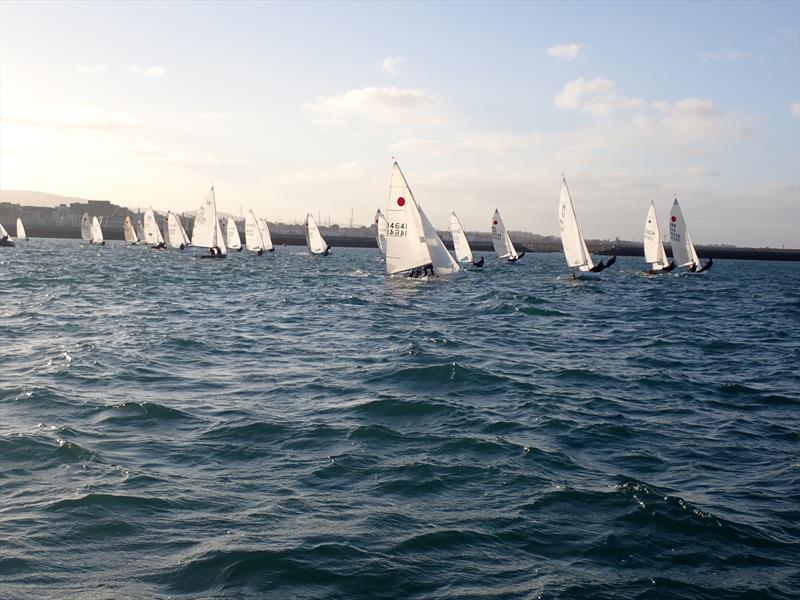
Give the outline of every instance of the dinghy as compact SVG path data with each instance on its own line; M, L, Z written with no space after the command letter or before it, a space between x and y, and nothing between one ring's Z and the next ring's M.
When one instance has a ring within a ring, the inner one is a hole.
M16 222L16 226L17 238L20 240L27 241L28 239L23 223L21 218L17 218Z
M306 237L308 249L312 255L327 256L330 254L330 247L323 238L320 232L317 224L312 214L307 214L306 229Z
M126 216L123 224L124 236L125 241L131 244L137 244L139 240L138 236L134 228L133 223L130 216Z
M176 214L169 211L167 215L166 224L166 243L169 247L182 250L188 246L188 241L179 218Z
M153 244L150 248L157 249L162 249L166 248L165 240L158 226L153 209L149 207L144 214L144 225L145 241L149 244Z
M677 198L676 198L671 209L670 224L670 241L673 257L677 266L682 267L688 267L688 272L695 273L701 273L710 269L713 264L713 260L709 259L707 263L701 267L699 258L694 247L681 211Z
M134 224L138 241L135 243L140 244L145 242L145 237L143 224L141 219L137 219Z
M100 223L99 218L95 216L92 218L91 233L91 243L99 245L105 245L105 243Z
M85 241L89 241L91 244L92 238L92 221L89 216L88 213L84 213L81 219L80 225L81 229L81 238Z
M271 237L267 222L264 218L257 219L259 231L260 231L264 246L264 250L268 252L274 252L274 246Z
M5 228L0 223L0 246L7 247L11 247L15 246L13 240Z
M483 266L484 262L483 256L477 263L475 260L462 226L455 212L452 212L450 219L450 229L454 247L454 251L456 259L459 263L469 263L477 267Z
M186 232L179 215L172 213L177 223L177 225L180 231L181 237L183 241L184 247L185 248L191 245L189 238Z
M386 252L386 242L387 220L379 208L375 216L376 234L376 241L381 254L385 256Z
M672 271L675 267L674 263L670 263L667 257L661 238L656 211L653 201L648 211L644 228L644 248L645 262L651 264L647 274L655 274L664 273Z
M255 216L252 210L249 210L245 218L245 243L249 251L257 252L259 256L262 255L265 250L265 243L260 229L258 220Z
M227 256L227 249L217 216L215 198L214 187L212 186L206 195L197 213L194 223L193 233L191 241L191 245L209 249L209 253L201 256L201 258L221 258Z
M606 265L601 260L597 265L593 262L577 223L574 208L565 177L562 176L562 183L559 206L559 226L563 249L568 266L573 269L573 278L580 279L599 279L598 273L611 265L616 261L616 257L609 259Z
M242 251L241 239L237 227L233 218L229 216L227 219L226 234L227 245L231 250Z
M451 277L463 275L463 270L448 251L424 212L416 201L398 164L394 162L387 212L386 255L386 268L388 276L404 275L414 278L441 277Z
M492 219L492 224L491 229L493 246L498 259L505 259L509 262L513 263L524 256L525 252L518 254L507 232L499 212L500 211L496 209Z

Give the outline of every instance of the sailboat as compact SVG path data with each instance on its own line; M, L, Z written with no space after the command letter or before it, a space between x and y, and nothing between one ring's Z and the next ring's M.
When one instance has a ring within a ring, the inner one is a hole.
M84 213L81 219L80 225L81 231L81 238L85 241L89 241L91 244L92 238L92 221L89 216L88 213Z
M17 218L16 222L16 226L17 238L20 240L27 241L28 239L26 233L25 228L21 219L22 218Z
M156 221L154 212L152 208L148 208L145 213L144 218L144 225L145 241L149 244L156 244L150 247L156 249L162 249L166 248L165 241Z
M135 243L144 243L145 239L144 227L141 219L137 219L134 224L138 241Z
M453 242L456 259L459 263L470 263L474 266L479 267L483 266L484 262L483 256L479 261L475 262L474 257L463 229L459 220L455 212L452 212L450 219L450 229Z
M264 246L263 247L265 251L270 252L274 252L274 246L271 237L267 222L264 218L258 218L257 221L258 226L263 242Z
M463 270L448 251L424 212L416 201L398 164L394 161L386 219L388 223L386 238L386 266L387 274L392 275L406 274L411 277L425 277L429 274L438 277L456 276L463 274Z
M381 254L385 256L386 252L386 233L388 224L386 219L379 208L375 216L376 234L376 241Z
M312 255L326 256L330 254L330 247L323 238L319 230L317 223L312 214L307 214L306 227L306 238L309 251Z
M250 251L257 252L259 256L264 253L264 241L260 230L258 221L252 210L249 210L245 218L245 242L248 250Z
M100 223L99 218L95 216L92 218L91 233L91 244L105 245L105 243Z
M208 248L210 253L201 256L201 258L221 258L227 256L227 249L217 216L214 188L213 184L209 191L204 198L195 218L191 245Z
M524 256L525 252L518 254L508 234L498 210L496 209L492 219L492 224L491 229L493 246L498 259L507 259L508 262L515 262Z
M238 229L233 218L229 216L227 219L226 234L226 238L228 247L233 250L240 251L242 250L242 245Z
M179 218L176 214L171 211L169 211L167 215L166 224L166 243L169 247L183 250L189 245L188 240Z
M597 279L599 272L612 265L616 261L616 257L610 258L605 265L602 260L595 265L578 226L573 204L565 178L562 174L562 182L559 206L559 226L563 249L568 266L573 268L573 278L580 279Z
M693 244L684 220L677 198L676 198L671 209L670 224L670 240L673 257L677 266L684 267L689 267L689 272L695 273L699 273L709 270L713 264L712 258L704 265L700 268L700 260Z
M674 263L670 263L667 257L661 238L655 206L652 201L646 217L644 229L644 248L645 262L650 264L649 274L653 274L664 273L672 271L675 267Z
M123 226L124 236L125 241L134 244L138 244L139 240L138 236L135 230L130 216L126 216L124 222Z
M0 222L0 246L11 247L15 246L14 242L9 234Z

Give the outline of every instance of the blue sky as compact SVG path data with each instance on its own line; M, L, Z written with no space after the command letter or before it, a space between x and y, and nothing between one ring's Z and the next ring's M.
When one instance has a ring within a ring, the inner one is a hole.
M213 180L221 210L252 209L271 220L300 221L310 211L344 224L351 216L365 225L386 201L393 155L398 159L418 199L435 224L444 229L450 210L456 210L467 229L486 229L496 206L510 228L555 235L560 173L566 172L586 237L640 239L649 200L655 200L662 223L677 193L696 242L800 247L800 3L277 3L1 3L0 13L0 187L109 199L131 206L193 211Z

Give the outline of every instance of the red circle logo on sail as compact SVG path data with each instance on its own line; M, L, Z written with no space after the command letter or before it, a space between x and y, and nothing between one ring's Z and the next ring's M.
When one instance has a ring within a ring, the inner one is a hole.
M677 221L677 217L673 215L671 218L672 222L676 222Z
M494 225L497 225L498 223L497 219L496 221L495 219L493 222Z
M401 207L404 206L405 202L405 200L403 197L399 197L397 200L397 205Z

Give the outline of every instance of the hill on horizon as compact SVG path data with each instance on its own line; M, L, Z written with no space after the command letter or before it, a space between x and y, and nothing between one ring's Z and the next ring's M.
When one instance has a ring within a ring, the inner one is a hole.
M54 208L61 204L82 203L87 203L90 199L77 197L70 197L61 195L42 192L25 190L0 190L0 202L6 202L28 206L47 207ZM97 201L97 199L91 199L93 201Z

